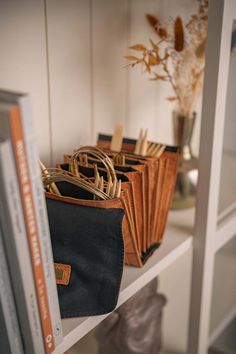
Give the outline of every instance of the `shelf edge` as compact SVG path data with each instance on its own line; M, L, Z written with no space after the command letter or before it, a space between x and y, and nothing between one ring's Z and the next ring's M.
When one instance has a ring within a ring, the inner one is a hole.
M185 240L156 264L131 284L120 292L120 294L117 306L118 307L120 306L132 296L140 289L157 276L170 265L189 250L192 248L193 242L193 236L188 236ZM107 317L110 314L106 314L101 316L89 317L83 322L76 327L64 337L63 341L55 350L52 354L62 354L69 349Z
M217 327L212 332L209 336L208 347L211 347L214 343L216 340L227 327L234 318L236 315L236 307L235 305L223 319Z
M224 245L236 236L236 213L235 213L229 218L231 219L226 220L219 225L216 233L216 237L215 252L216 252L221 249Z

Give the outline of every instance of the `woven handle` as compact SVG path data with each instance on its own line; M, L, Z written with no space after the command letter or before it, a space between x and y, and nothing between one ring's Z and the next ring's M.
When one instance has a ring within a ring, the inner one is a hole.
M71 156L71 157L69 165L70 165L70 172L71 172L75 175L79 174L78 173L78 157L82 154L86 153L93 157L94 157L100 161L104 166L106 170L108 180L111 176L112 182L117 181L117 179L113 163L112 161L105 152L100 149L96 147L90 146L85 146L80 148Z
M42 177L43 183L45 190L51 191L51 186L53 183L60 182L67 182L83 189L89 192L94 195L100 199L105 200L111 199L111 197L106 193L101 190L90 180L81 176L80 177L76 176L70 172L55 168L49 168L48 170L47 168L47 173L42 172Z

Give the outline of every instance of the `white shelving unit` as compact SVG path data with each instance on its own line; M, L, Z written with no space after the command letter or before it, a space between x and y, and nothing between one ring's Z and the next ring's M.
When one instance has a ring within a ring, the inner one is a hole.
M164 112L169 118L171 109L158 103L169 94L161 88L157 93L138 72L120 71L123 64L122 57L127 51L128 44L136 42L146 29L143 13L166 9L166 14L172 15L172 7L181 12L185 1L178 2L161 0L99 0L95 1L71 0L40 0L33 2L29 0L16 1L10 0L1 3L0 16L3 30L0 34L3 49L2 56L4 63L0 68L2 86L16 90L31 92L41 147L41 158L47 162L49 150L56 160L64 152L76 144L91 141L97 129L106 131L113 128L116 119L129 116L126 128L131 129L134 134L138 132L144 113L149 121L151 133L166 131L170 132L171 122L164 118L162 126L156 125L156 117ZM236 17L236 0L210 0L209 29L207 43L205 81L204 87L199 164L200 173L195 228L193 227L195 210L171 211L169 217L162 245L142 269L125 267L118 304L118 307L155 277L162 274L173 266L192 249L193 255L193 268L191 280L191 305L189 317L189 340L187 354L207 354L209 346L212 345L236 315L236 288L235 284L236 244L236 163L236 153L223 151L223 141L232 28L232 24ZM63 320L64 339L61 345L56 348L54 354L62 354L91 332L107 315L92 317ZM117 65L107 65L107 48L114 42L114 50L109 50L109 60ZM107 105L107 96L113 89L115 94ZM140 30L140 17L144 22ZM144 38L148 38L150 32L146 32ZM88 351L77 354L92 354ZM72 119L69 124L65 116ZM113 21L116 15L118 20Z
M236 306L236 295L234 282L235 258L236 213L235 154L224 149L227 138L224 134L227 122L228 100L234 100L235 84L231 87L233 77L231 72L232 68L231 45L232 33L236 18L236 0L210 0L208 32L206 50L206 63L203 96L202 122L200 143L198 195L196 209L196 220L193 247L194 251L192 277L192 286L188 354L206 354L210 346L235 316ZM231 128L227 126L229 133Z
M234 318L231 322L229 326L225 329L213 344L212 347L212 352L210 352L210 354L217 353L234 354L236 350L235 334L236 324L236 318Z
M205 80L204 86L199 165L199 180L195 228L193 232L194 218L194 210L188 210L180 212L171 212L169 218L162 246L147 263L143 269L125 267L118 304L118 307L127 300L152 279L157 276L193 247L193 261L191 295L191 304L189 318L189 333L187 354L207 354L208 349L222 332L229 324L236 314L236 288L234 284L235 255L236 215L236 190L233 185L236 178L236 168L232 168L236 160L235 154L223 152L223 137L225 118L228 76L230 57L230 50L233 20L236 19L236 0L210 0L209 19L209 26L207 42ZM55 354L60 354L67 350L96 327L107 315L101 316L63 320L64 336L64 342L56 349ZM224 284L230 287L230 291L225 291Z
M236 239L234 238L223 247L216 253L215 260L215 267L213 283L211 314L209 344L210 347L216 340L228 325L229 325L236 315L236 284L235 280L236 258Z
M177 212L171 211L169 217L168 222L164 237L163 242L159 250L153 255L142 269L128 266L125 266L124 271L118 305L119 306L126 301L139 290L184 254L192 248L193 234L194 213L193 209L186 211ZM56 348L54 354L62 354L71 347L84 336L101 322L107 315L93 317L69 319L63 320L64 340L62 344ZM84 354L88 353L80 353Z
M233 212L235 211L236 205L236 169L231 167L236 165L236 154L234 151L230 151L224 150L222 155L221 174L220 186L221 186L219 195L218 222L219 224Z
M233 167L236 166L236 156L235 152L223 151L222 157L221 172L220 186L219 199L218 216L217 227L217 231L215 247L215 251L220 249L235 236L236 232L236 174L236 168Z

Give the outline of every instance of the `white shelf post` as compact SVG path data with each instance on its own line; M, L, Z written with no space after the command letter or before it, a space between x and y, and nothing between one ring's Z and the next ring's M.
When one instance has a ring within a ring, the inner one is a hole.
M199 165L199 177L196 212L196 221L194 243L192 286L188 350L188 354L205 354L208 352L212 289L214 270L214 263L217 225L221 162L222 156L227 86L230 58L230 51L232 31L233 17L236 13L236 0L210 0L208 34L207 38L205 78L203 96L202 120Z

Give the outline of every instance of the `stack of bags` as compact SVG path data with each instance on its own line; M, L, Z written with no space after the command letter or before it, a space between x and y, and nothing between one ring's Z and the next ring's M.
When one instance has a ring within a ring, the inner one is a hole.
M57 165L57 168L65 174L70 174L80 182L80 189L68 183L58 181L57 186L61 194L68 197L76 198L84 205L102 208L122 208L126 211L122 226L125 249L125 264L142 267L150 256L161 244L174 189L179 156L177 148L149 142L147 140L147 132L141 131L138 141L121 137L121 130L117 129L113 136L99 134L97 143L97 147L85 147L75 150L73 155L65 155L63 164ZM92 186L92 190L87 187Z

